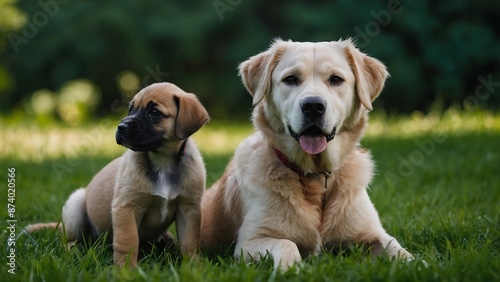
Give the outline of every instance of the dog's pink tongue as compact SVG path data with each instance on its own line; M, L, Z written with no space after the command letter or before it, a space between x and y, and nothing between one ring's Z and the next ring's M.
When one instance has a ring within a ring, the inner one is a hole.
M322 152L327 148L327 141L325 136L319 135L314 136L310 135L303 135L299 137L299 143L303 150L307 153L312 155L321 153Z

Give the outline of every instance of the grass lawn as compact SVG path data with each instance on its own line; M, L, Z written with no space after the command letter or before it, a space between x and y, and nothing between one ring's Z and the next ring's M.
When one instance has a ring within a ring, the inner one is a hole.
M372 258L362 254L361 248L355 247L344 252L333 254L325 251L318 257L307 258L303 267L283 273L273 272L271 260L246 265L234 260L229 253L218 257L203 256L196 262L182 261L175 250L146 254L136 269L119 269L112 265L112 251L101 242L82 250L74 249L67 251L60 236L55 231L44 231L30 235L18 235L15 247L15 274L8 273L8 240L11 231L7 227L7 199L8 168L15 168L15 203L16 234L20 234L22 227L30 223L60 220L62 206L73 189L86 185L95 173L111 160L123 153L124 149L115 144L114 135L116 120L105 120L75 128L56 125L41 127L28 123L16 123L1 119L0 154L1 213L4 224L0 234L4 252L0 260L3 281L280 281L500 281L500 115L485 112L467 113L449 111L442 115L434 114L426 116L386 117L380 114L372 117L363 146L371 150L377 165L377 173L369 192L386 230L418 259L414 262L406 263L390 260L386 257ZM251 132L250 124L235 124L227 125L211 123L194 136L204 156L207 167L207 181L209 186L221 175L237 144ZM428 267L424 266L419 260L426 260Z

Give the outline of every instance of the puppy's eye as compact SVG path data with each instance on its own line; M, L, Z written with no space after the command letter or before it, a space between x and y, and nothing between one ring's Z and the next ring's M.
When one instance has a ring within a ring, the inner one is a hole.
M163 115L160 111L156 109L153 109L149 111L148 116L153 119L157 119L162 117Z
M331 77L330 75L329 82L331 86L337 86L343 83L344 81L345 80L340 77L336 75L332 75Z
M297 86L299 83L299 79L294 75L288 75L290 76L286 76L283 80L284 83L290 86Z

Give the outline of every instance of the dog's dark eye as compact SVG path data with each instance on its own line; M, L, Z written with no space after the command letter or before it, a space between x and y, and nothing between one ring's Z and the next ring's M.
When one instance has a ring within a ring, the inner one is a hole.
M149 111L148 116L153 119L157 119L163 116L161 112L160 111L156 109L153 109Z
M330 75L329 82L331 86L337 86L343 83L345 81L342 78L336 75L332 75L331 77Z
M288 75L290 76L286 76L283 80L284 83L290 86L297 86L299 82L298 78L294 75Z

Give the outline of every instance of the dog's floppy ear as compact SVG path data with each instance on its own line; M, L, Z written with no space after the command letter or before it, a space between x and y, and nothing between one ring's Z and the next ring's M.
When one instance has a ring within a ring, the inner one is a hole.
M203 126L210 118L206 110L196 97L195 95L191 94L185 94L181 95L174 95L174 99L177 106L177 113L175 123L175 135L178 139L183 140L189 137Z
M259 103L267 94L271 89L271 75L277 63L283 54L284 50L283 41L279 39L276 39L269 49L252 57L240 64L239 69L239 73L246 88L253 97L253 106Z
M378 96L382 90L386 79L389 75L384 64L378 60L367 55L358 50L350 40L346 41L344 41L346 45L345 50L346 56L350 64L356 80L355 89L360 100L364 107L369 110L372 110L372 103Z

